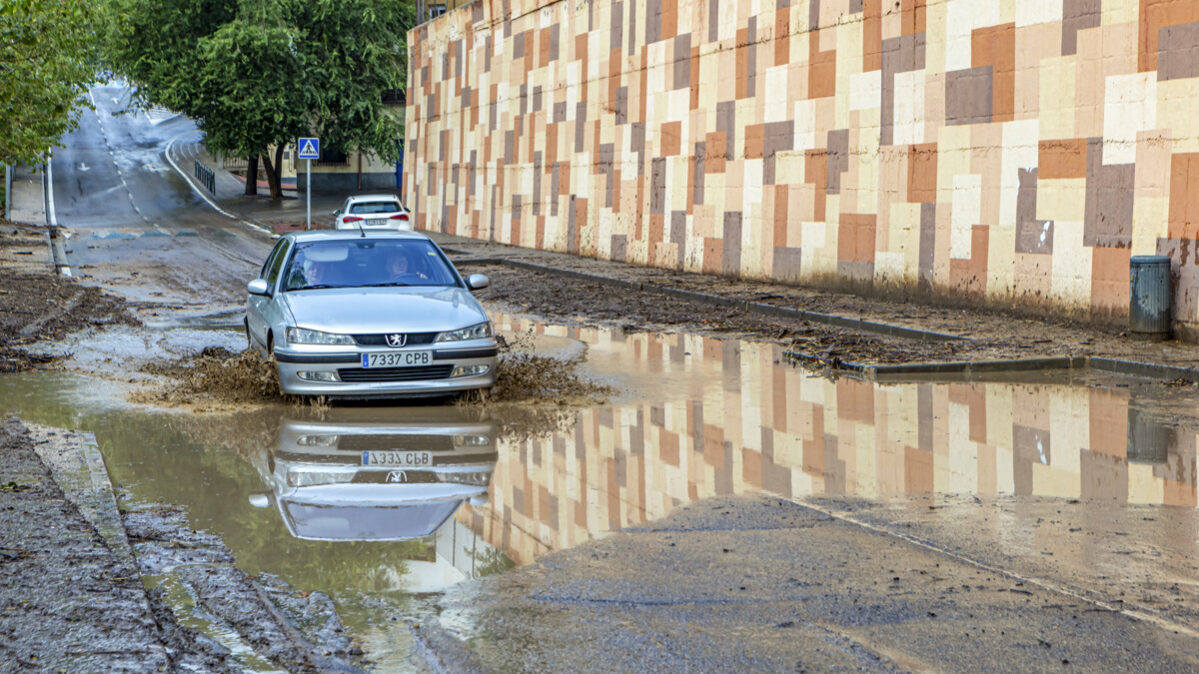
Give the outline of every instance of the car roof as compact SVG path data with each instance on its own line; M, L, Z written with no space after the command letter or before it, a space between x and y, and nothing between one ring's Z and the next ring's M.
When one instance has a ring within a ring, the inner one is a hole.
M380 194L357 195L349 196L346 200L352 203L362 201L373 201L380 200L401 201L398 195L382 193Z
M432 240L424 233L413 231L398 231L390 230L386 231L351 229L341 230L316 230L291 232L283 236L299 242L350 240L356 240L364 238L371 240Z

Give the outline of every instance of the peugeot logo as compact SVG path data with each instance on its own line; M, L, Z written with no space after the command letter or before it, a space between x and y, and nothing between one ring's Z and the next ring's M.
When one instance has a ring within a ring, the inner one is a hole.
M391 471L387 474L386 481L388 483L402 483L407 482L407 477L406 472L397 470L398 471Z
M388 346L393 347L402 347L406 345L408 335L400 333L386 334L386 341Z

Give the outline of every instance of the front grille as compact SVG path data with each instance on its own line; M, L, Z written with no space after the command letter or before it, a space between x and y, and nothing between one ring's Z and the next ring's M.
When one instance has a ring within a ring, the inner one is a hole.
M338 449L345 451L355 451L389 449L425 450L434 451L450 450L454 449L452 436L440 434L364 434L362 435L343 435L339 437Z
M384 334L368 334L352 335L357 343L362 346L387 346L386 338L388 333ZM425 333L406 333L407 340L405 346L432 344L438 333L436 332L427 332Z
M434 365L432 366L388 368L344 368L337 371L342 382L394 382L445 379L449 377L453 369L453 365Z

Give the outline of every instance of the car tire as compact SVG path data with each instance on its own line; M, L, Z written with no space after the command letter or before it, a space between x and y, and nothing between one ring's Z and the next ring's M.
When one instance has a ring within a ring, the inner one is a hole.
M243 322L243 324L246 340L246 350L255 350L256 348L248 324L248 319Z

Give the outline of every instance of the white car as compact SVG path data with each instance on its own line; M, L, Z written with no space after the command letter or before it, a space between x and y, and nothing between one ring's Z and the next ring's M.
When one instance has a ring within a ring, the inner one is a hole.
M409 231L413 229L409 211L404 206L398 197L390 194L377 194L373 195L359 195L348 197L340 209L334 211L334 229L386 229L400 231Z

